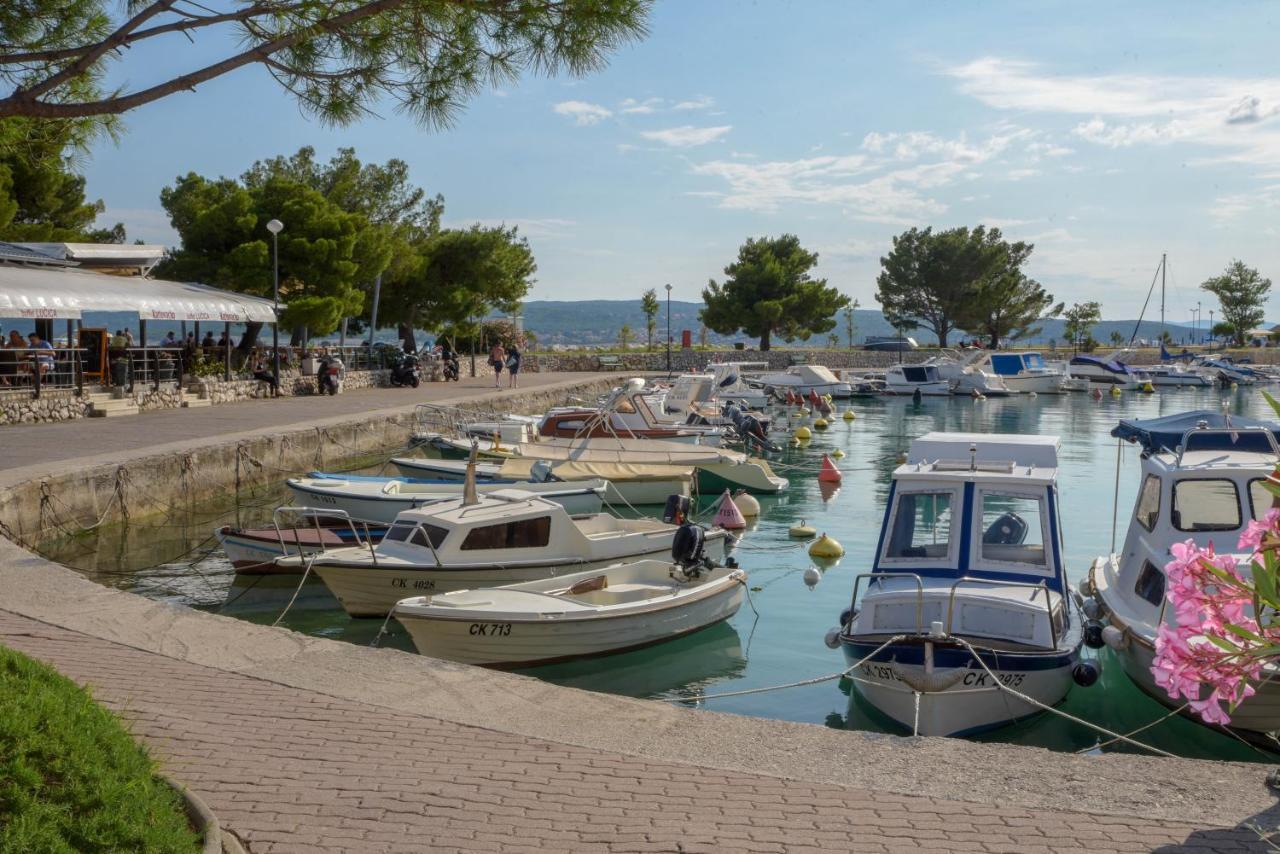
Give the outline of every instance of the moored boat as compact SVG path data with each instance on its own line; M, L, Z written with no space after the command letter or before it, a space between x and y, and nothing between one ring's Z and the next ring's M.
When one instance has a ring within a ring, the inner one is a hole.
M401 513L377 547L327 551L305 558L281 558L280 565L300 567L307 561L352 616L384 616L399 599L414 593L436 593L536 580L571 572L607 566L620 561L657 557L670 551L678 526L650 519L622 519L603 513L572 517L561 505L521 490L507 489L478 496L473 504L466 497ZM706 533L706 550L715 558L723 557L729 535L721 529Z
M1248 521L1262 517L1273 505L1274 497L1264 486L1280 459L1280 425L1203 410L1144 420L1121 421L1112 434L1141 446L1141 481L1122 551L1095 559L1083 588L1106 627L1101 635L1135 685L1168 708L1186 708L1156 684L1151 670L1159 625L1176 625L1172 608L1167 603L1165 570L1172 544L1192 540L1202 548L1214 542L1222 552L1233 551ZM1270 734L1280 728L1280 669L1272 665L1254 695L1244 701L1231 713L1231 730L1239 736L1275 751L1277 745Z
M820 396L829 395L834 398L849 398L852 393L851 385L842 381L828 368L818 365L794 365L786 371L766 374L758 379L767 388L772 389L775 396L781 399L788 389L800 395L808 395L811 390Z
M404 599L395 605L392 615L406 627L420 654L468 663L503 667L532 666L622 652L671 640L722 622L738 612L744 593L746 573L735 566L718 566L709 561L645 559L542 580L478 590L466 590ZM695 525L681 531L701 531Z
M1081 646L1081 621L1071 612L1063 565L1056 488L1058 439L1040 436L930 433L913 441L906 463L895 469L872 572L857 577L850 606L827 642L841 648L853 672L854 689L879 711L909 731L921 735L960 736L1001 726L1060 703L1070 689Z

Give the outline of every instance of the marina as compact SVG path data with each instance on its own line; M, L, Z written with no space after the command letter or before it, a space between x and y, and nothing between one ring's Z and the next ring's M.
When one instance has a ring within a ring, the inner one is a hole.
M669 660L659 646L586 662L535 668L528 674L562 684L661 699L763 688L840 669L841 659L822 644L822 636L846 607L855 577L869 571L896 461L920 435L937 430L995 435L1052 433L1061 437L1060 487L1064 569L1072 586L1085 580L1096 553L1105 552L1111 533L1111 485L1091 476L1098 466L1115 466L1116 441L1109 432L1120 420L1226 405L1238 415L1266 415L1261 397L1250 392L1213 389L1164 389L1152 396L1128 392L1121 398L1076 394L990 398L889 398L859 402L854 421L837 418L802 447L785 447L771 462L792 485L777 496L759 495L760 517L750 520L733 555L751 578L748 603L722 628L676 642L688 650L675 674L619 680L617 673L643 674ZM242 498L239 508L224 501L196 507L178 525L105 531L96 536L45 546L46 554L113 585L264 623L275 621L297 591L296 575L268 578L239 575L205 541L216 524L229 518L245 526L270 522L272 507L289 500L278 480L275 486ZM864 700L849 679L832 683L695 703L719 711L893 733L909 731ZM1117 732L1140 727L1167 714L1165 709L1132 684L1111 649L1088 653L1101 669L1098 685L1069 692L1061 709ZM281 624L312 635L412 649L410 637L394 622L349 618L319 579L313 576ZM1266 760L1264 754L1175 715L1143 733L1143 742L1183 756ZM1076 751L1094 749L1107 738L1053 714L1043 714L974 737ZM805 570L816 564L788 531L802 520L840 541L847 553L835 561L817 561L821 579L812 589L804 581ZM843 482L835 487L818 479L820 456L839 450ZM1136 489L1136 476L1120 478L1118 503L1121 531ZM385 469L390 456L374 454L352 463L368 474ZM719 496L703 496L696 506L699 522L709 523ZM606 503L605 507L625 517L656 516L660 507L641 511ZM163 561L165 553L191 552L200 561ZM1137 468L1137 453L1124 450L1124 471ZM1102 750L1133 749L1112 743ZM780 409L782 423L796 424Z

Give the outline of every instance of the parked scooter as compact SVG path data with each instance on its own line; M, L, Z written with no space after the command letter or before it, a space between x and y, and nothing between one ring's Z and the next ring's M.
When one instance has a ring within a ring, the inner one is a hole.
M446 350L441 353L442 367L442 373L444 381L460 381L460 366L456 355L451 351Z
M417 354L402 352L396 361L391 365L389 380L392 386L410 386L417 389L421 381L420 362Z
M320 394L327 394L335 395L341 392L346 367L338 355L325 353L318 362L318 387Z

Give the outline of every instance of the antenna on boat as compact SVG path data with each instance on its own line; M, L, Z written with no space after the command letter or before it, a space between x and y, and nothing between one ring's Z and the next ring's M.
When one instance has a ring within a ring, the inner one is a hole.
M479 503L477 494L476 473L478 450L478 442L474 437L471 442L471 448L466 469L464 481L462 506L471 506Z
M977 471L976 462L977 447L976 443L970 443L969 450L971 457L970 471L973 472Z

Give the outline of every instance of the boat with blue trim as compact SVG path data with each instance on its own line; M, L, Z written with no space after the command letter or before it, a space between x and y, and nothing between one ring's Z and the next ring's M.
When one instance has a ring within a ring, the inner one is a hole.
M1098 675L1093 665L1079 662L1083 631L1065 579L1056 481L1059 443L1057 437L933 432L913 440L906 463L895 469L872 571L856 578L851 604L826 642L843 649L855 690L876 709L916 735L960 736L995 728L1035 714L1062 701L1075 679L1089 685Z

